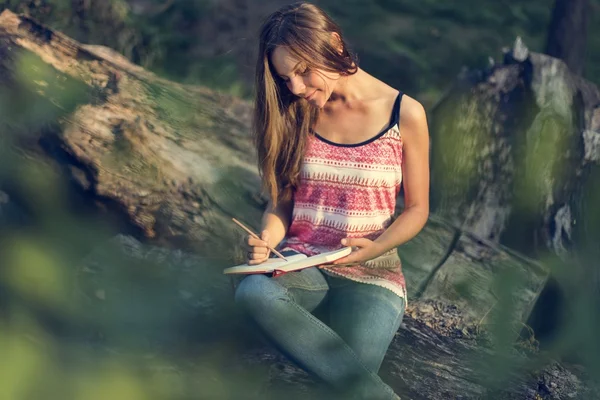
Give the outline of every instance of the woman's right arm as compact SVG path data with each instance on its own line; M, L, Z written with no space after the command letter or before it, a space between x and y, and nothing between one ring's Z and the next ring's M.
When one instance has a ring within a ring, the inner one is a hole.
M276 207L274 209L271 202L269 202L262 219L262 231L267 230L269 234L268 244L273 247L276 247L284 238L288 230L291 219L293 204L293 199L285 202L279 201Z
M261 240L248 236L247 241L248 248L247 261L249 265L259 264L267 260L269 256L270 252L266 245L267 244L272 247L276 247L284 238L286 234L290 224L293 206L293 200L287 201L279 201L275 208L270 201L263 215L262 221Z

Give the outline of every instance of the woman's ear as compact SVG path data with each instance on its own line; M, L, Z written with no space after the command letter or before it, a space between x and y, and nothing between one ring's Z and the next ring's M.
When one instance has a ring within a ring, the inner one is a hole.
M336 32L332 32L331 43L331 44L337 51L340 55L343 54L343 44L340 35Z

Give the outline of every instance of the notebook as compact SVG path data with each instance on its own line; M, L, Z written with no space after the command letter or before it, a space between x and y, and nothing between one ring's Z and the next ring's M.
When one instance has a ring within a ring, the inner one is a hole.
M292 255L282 254L289 260L287 261L277 258L270 258L261 264L253 265L244 264L224 269L224 274L259 274L272 273L276 275L324 264L330 263L343 257L351 253L351 247L345 247L338 250L323 253L309 257L303 254L294 252Z

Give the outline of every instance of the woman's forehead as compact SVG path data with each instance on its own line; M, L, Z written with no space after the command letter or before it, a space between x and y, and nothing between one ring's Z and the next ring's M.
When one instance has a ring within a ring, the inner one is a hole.
M276 70L278 74L283 75L293 70L300 60L290 52L288 48L281 46L277 46L273 52L271 56L271 62Z

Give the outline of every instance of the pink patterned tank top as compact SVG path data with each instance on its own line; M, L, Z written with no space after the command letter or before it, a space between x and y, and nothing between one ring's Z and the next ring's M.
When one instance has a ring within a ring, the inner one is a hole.
M302 167L299 185L294 194L294 205L291 224L285 241L282 245L282 249L293 249L309 256L341 248L341 239L345 237L363 237L374 240L391 224L402 180L402 138L399 131L399 112L402 95L400 92L396 100L392 117L387 128L373 138L358 144L344 145L331 142L316 134L310 136ZM356 281L381 286L392 291L406 300L406 287L398 252L394 249L381 256L356 266L324 266L322 272Z

